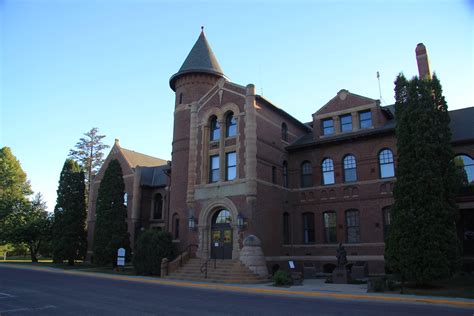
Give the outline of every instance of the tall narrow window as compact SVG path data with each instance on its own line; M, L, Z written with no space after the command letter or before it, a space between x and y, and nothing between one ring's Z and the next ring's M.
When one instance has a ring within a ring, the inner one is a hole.
M346 222L347 238L347 242L350 243L356 243L360 242L360 230L359 215L359 211L357 210L347 210L345 216L346 214Z
M474 184L474 159L466 155L457 155L454 159L455 166L459 169L462 177L462 181L464 185Z
M128 206L128 194L125 192L123 196L123 204L126 206Z
M283 244L289 244L290 242L290 217L289 213L285 212L283 215Z
M211 118L210 125L210 141L220 140L220 125L217 119L218 118L214 116Z
M333 160L329 158L327 158L323 160L322 164L323 180L323 184L326 185L333 184L335 183L334 172L334 167Z
M287 141L288 141L288 129L286 123L282 123L281 128L281 134L282 134L281 136L282 140Z
M286 188L288 188L288 165L287 161L284 161L283 164L283 186Z
M179 104L182 104L183 102L183 93L180 93L179 96Z
M180 236L180 220L178 214L174 214L173 219L173 232L174 232L173 236L175 240L178 240Z
M153 218L154 219L162 219L162 214L163 214L162 210L163 206L163 199L161 194L157 193L154 198Z
M334 126L333 119L331 118L327 119L322 120L322 127L323 135L330 135L334 133Z
M341 128L341 132L347 132L352 131L352 116L351 114L347 114L347 115L340 116Z
M361 129L365 128L369 128L372 127L372 117L370 109L369 111L359 112L359 117L360 127Z
M236 152L228 152L230 153L226 153L226 180L228 181L236 179Z
M344 172L344 182L352 182L357 181L356 162L355 156L351 155L346 155L343 160Z
M336 213L331 211L329 211L323 213L323 217L325 233L325 242L328 243L337 243L337 238Z
M276 167L274 166L272 166L272 183L275 184L276 184Z
M384 240L386 241L388 237L390 229L391 222L392 218L391 213L391 206L386 206L388 207L384 207L382 211L383 211L383 218Z
M209 173L210 171L209 178L209 182L216 182L220 180L220 176L219 159L219 155L214 155L210 157L210 164Z
M383 178L394 177L394 161L392 151L388 149L384 149L379 153L379 157L380 177Z
M306 243L314 243L315 241L314 217L314 213L303 213L303 242Z
M306 161L302 163L301 168L301 187L310 187L313 185L312 172L312 166L310 162L308 161Z
M237 121L233 113L231 112L229 112L226 116L226 137L231 137L236 136L237 132Z

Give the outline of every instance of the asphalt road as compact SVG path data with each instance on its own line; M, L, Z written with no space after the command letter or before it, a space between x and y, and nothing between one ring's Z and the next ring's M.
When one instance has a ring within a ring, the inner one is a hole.
M8 268L0 266L0 315L166 315L335 315L468 315L473 316L474 310L455 308L425 304L416 304L316 298L304 298L274 295L240 293L143 283L132 281L113 280L87 276Z

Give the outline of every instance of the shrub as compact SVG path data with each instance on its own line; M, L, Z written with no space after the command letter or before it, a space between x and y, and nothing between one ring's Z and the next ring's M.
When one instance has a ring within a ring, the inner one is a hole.
M276 271L273 277L274 285L279 286L291 285L293 282L293 281L290 274L287 271L279 270L277 271Z
M383 292L385 289L385 280L382 278L376 278L372 280L373 291L376 292Z
M173 259L176 253L175 246L172 242L172 236L168 233L151 229L149 229L139 235L135 248L133 259L133 265L137 274L144 275L160 275L161 262L163 258Z

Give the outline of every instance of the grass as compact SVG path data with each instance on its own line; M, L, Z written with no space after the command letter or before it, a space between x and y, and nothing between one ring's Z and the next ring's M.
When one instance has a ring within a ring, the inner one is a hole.
M460 274L453 277L449 279L443 280L435 281L428 285L423 287L416 287L408 285L404 288L404 294L424 295L431 296L459 297L474 299L474 274Z
M3 263L12 263L17 264L44 267L49 267L61 269L66 270L74 270L84 272L94 272L111 274L128 275L135 275L134 271L132 266L127 266L122 270L118 270L114 268L110 267L99 267L95 265L89 263L85 263L81 261L76 261L75 265L71 266L67 262L59 263L53 263L51 259L43 259L36 263L31 262L31 259L19 258L21 259L15 258L14 259L0 260L0 264Z

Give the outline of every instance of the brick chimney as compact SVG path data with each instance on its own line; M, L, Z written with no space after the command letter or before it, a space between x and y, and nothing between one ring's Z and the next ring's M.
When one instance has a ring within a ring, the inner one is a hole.
M423 43L419 43L416 48L415 53L416 51L416 56L418 68L419 76L420 79L431 79L431 74L429 61L427 52L426 48Z

